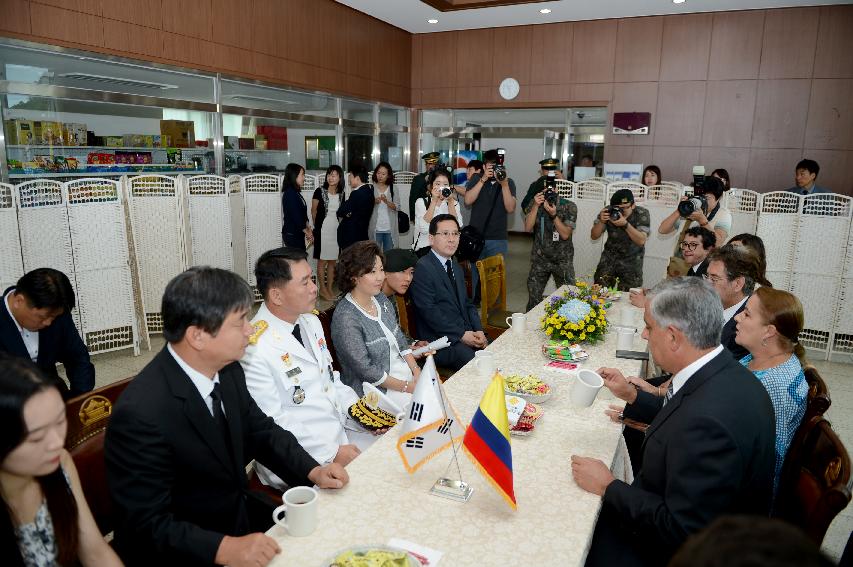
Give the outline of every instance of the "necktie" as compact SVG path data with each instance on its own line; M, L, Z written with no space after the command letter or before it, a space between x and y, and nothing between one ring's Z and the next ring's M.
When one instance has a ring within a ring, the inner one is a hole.
M297 340L303 347L305 346L301 335L300 329L300 325L297 323L294 327L292 332L294 336Z
M222 399L220 385L218 382L214 384L213 390L211 393L213 418L220 430L224 438L225 443L228 448L229 454L231 453L231 439L228 424L222 408Z
M455 291L456 289L456 282L452 266L452 260L447 260L445 265L448 276Z
M663 400L663 406L665 406L672 398L674 394L673 384L672 379L669 384L668 388Z

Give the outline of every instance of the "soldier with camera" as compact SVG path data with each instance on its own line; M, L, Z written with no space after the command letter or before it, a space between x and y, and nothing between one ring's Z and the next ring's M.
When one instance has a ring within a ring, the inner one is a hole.
M619 290L626 291L633 287L642 287L643 271L644 246L650 232L650 215L648 210L635 204L633 193L627 189L620 189L614 193L610 200L610 206L603 208L594 222L590 235L593 240L598 240L606 229L608 236L594 278L595 283L610 286L617 285Z
M552 275L557 286L574 283L573 250L572 234L576 225L577 207L574 202L560 197L556 189L557 169L559 165L556 159L549 158L539 162L544 175L531 186L531 190L535 187L539 187L523 209L525 213L524 230L533 233L534 237L531 255L531 266L527 282L529 296L527 312L541 301L548 280Z
M674 211L662 221L658 229L660 234L669 234L680 228L684 218L690 223L690 227L699 226L707 228L715 233L717 245L722 245L727 240L732 224L732 216L729 210L721 205L721 199L727 189L721 179L713 176L709 177L704 177L704 167L701 174L694 176L694 195L690 197L683 197Z
M523 211L528 211L531 202L536 194L544 190L546 181L550 178L552 183L554 179L565 179L559 168L559 164L555 158L547 158L540 161L540 177L530 185L528 190L525 196L522 200L521 205ZM549 165L546 168L546 164L556 163L553 167Z

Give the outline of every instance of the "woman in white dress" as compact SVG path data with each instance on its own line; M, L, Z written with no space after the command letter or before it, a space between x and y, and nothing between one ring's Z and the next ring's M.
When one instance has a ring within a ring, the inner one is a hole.
M327 169L323 185L315 190L312 200L312 216L315 234L314 257L317 261L317 283L320 295L324 300L334 300L334 294L332 289L335 279L335 269L339 252L337 240L338 219L335 213L346 199L346 195L344 191L343 170L337 165L332 165Z
M415 236L412 248L420 258L429 250L429 224L434 216L440 214L452 214L459 223L460 228L464 225L459 204L456 198L456 192L451 183L451 174L445 169L435 169L428 175L427 186L430 193L429 197L420 198L416 201L415 212Z

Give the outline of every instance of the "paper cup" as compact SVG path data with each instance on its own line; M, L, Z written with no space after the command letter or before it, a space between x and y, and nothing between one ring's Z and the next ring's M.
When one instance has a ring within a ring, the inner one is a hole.
M601 376L592 370L582 369L577 374L570 393L570 399L575 406L582 407L587 407L591 406L595 399L599 390L603 387L604 382Z

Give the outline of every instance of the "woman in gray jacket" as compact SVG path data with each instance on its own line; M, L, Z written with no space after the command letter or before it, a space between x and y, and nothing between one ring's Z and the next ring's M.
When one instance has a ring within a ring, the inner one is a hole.
M420 371L411 353L411 349L397 322L395 313L388 299L382 292L382 285L385 279L383 254L375 241L361 241L349 247L340 254L337 275L337 284L343 295L338 301L334 311L331 328L331 336L342 371L341 378L344 383L352 387L359 395L363 395L363 382L367 382L386 392L391 399L401 407L405 407L409 400Z

